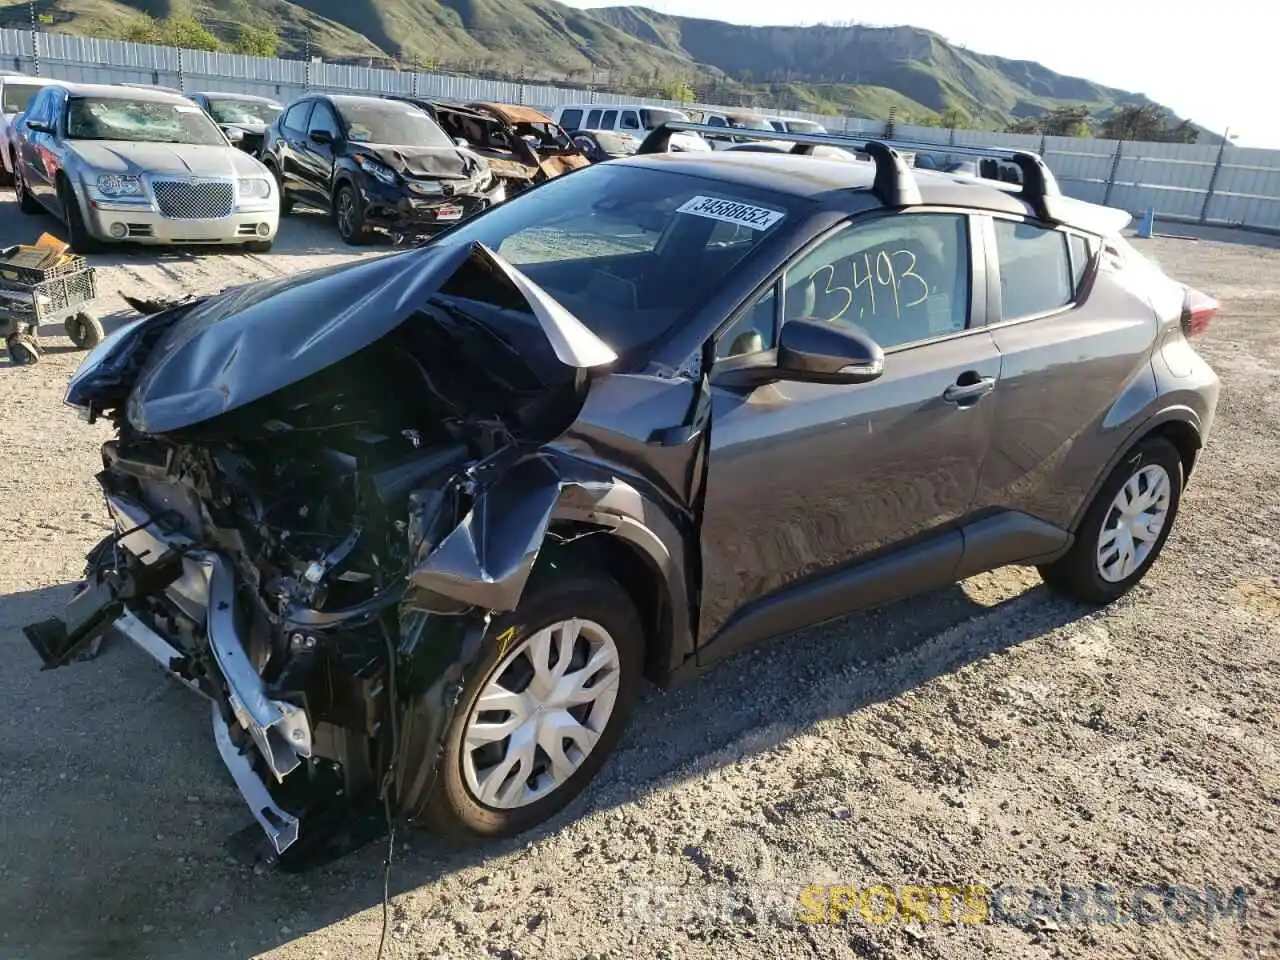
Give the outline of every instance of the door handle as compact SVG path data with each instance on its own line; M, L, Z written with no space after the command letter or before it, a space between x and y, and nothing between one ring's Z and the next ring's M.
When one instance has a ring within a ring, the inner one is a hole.
M994 377L977 377L970 374L961 376L960 380L945 389L942 396L946 402L966 405L975 402L993 391L997 385Z

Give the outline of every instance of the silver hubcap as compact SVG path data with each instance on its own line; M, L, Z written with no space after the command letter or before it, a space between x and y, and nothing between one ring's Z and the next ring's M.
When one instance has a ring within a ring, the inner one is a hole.
M620 660L613 638L601 625L590 620L574 619L556 623L528 637L496 666L467 718L461 759L463 775L469 791L481 803L494 808L511 809L531 804L557 789L575 773L598 742L612 714L619 686Z
M1140 468L1117 492L1100 531L1097 553L1097 566L1100 576L1108 582L1119 582L1129 577L1146 562L1167 521L1171 499L1171 479L1165 468L1156 463Z

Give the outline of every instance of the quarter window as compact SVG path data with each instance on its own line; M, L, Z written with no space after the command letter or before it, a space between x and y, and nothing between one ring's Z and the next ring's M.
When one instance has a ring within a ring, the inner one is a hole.
M625 110L621 114L619 127L624 130L637 130L641 129L639 119L636 113L630 110Z
M825 240L788 270L785 278L784 319L811 319L858 326L886 349L963 331L968 322L970 288L967 216L955 214L903 213L849 226Z
M1069 242L1073 280L1073 292L1078 294L1094 250L1094 245L1083 236L1076 234L1070 234Z
M994 222L1000 271L1002 319L1011 320L1052 312L1068 305L1074 297L1074 285L1066 235L1060 231L1042 228L1031 224L998 219Z

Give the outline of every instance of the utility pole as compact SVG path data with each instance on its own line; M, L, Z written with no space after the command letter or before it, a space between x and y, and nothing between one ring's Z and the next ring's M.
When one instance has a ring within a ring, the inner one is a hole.
M1206 192L1199 218L1200 223L1207 222L1210 204L1214 195L1221 168L1224 160L1225 150L1231 139L1229 125L1225 130Z
M35 76L40 76L40 55L36 11L34 0L29 0L30 29L33 59L33 71Z

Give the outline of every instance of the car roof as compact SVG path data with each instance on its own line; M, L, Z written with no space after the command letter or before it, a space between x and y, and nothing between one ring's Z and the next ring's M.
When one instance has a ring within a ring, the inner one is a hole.
M483 101L476 101L467 105L473 109L487 110L508 123L540 123L545 124L554 123L551 117L544 113L531 107L493 102Z
M326 100L339 107L346 105L373 104L406 104L417 98L392 98L373 95L338 94L315 94L308 97L302 97L298 99L319 99Z
M279 104L279 101L266 97L250 94L207 91L195 91L189 96L202 96L213 99L270 104Z
M659 169L778 192L835 206L832 194L859 192L875 206L882 205L872 192L877 166L871 162L853 162L787 153L727 150L722 151L639 154L613 163ZM1022 216L1035 215L1030 205L1019 196L1019 186L923 169L911 171L919 189L922 205L961 207ZM1120 228L1113 223L1128 222L1129 214L1062 196L1053 199L1068 215L1062 222L1102 234Z
M102 84L67 83L57 83L68 90L72 95L80 97L91 97L103 99L125 99L138 101L181 104L190 104L189 100L184 95L146 87L136 87Z

